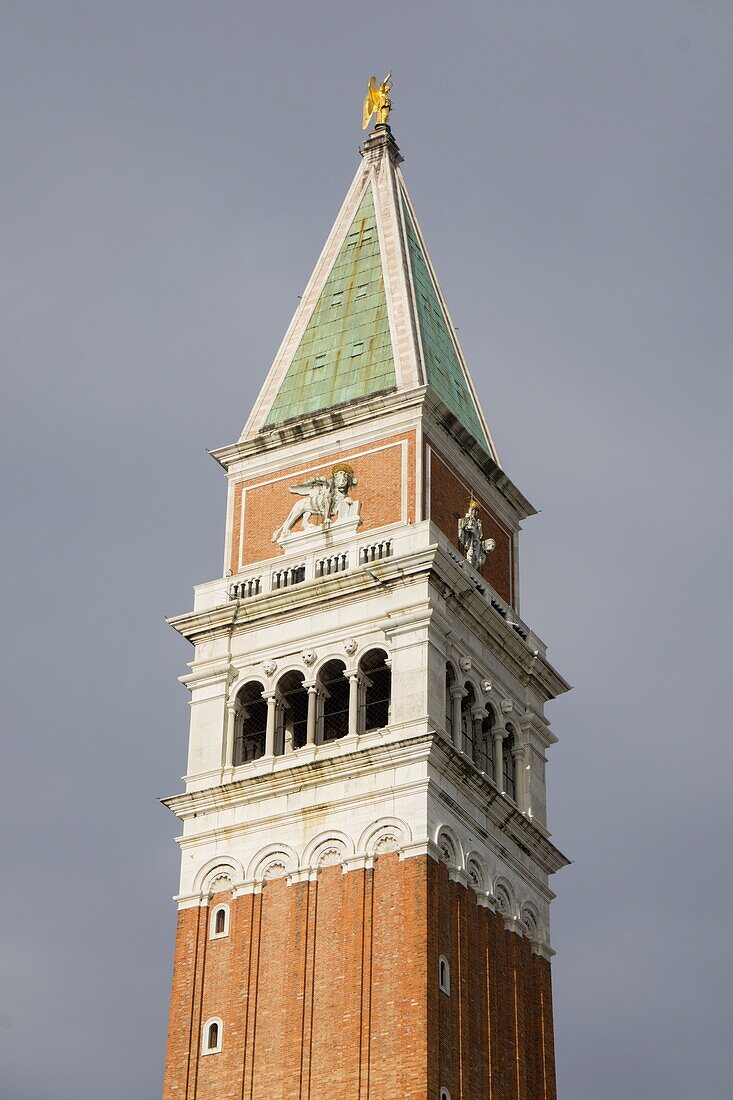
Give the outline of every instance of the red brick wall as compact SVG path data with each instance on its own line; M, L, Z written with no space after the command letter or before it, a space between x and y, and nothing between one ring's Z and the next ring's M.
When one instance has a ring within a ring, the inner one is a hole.
M474 891L448 881L446 868L423 856L403 860L391 853L377 858L374 869L343 874L340 866L323 868L317 881L287 885L284 879L269 881L259 895L248 895L231 902L230 936L209 940L209 908L183 910L179 915L163 1098L171 1100L434 1100L444 1085L456 1100L556 1100L549 965L531 952L528 942L503 928L503 918L478 905ZM200 1056L202 1023L214 1015L224 1021L222 1053ZM451 997L438 990L438 955L447 956L451 969ZM229 897L217 893L214 904Z
M328 475L335 463L345 461L353 465L358 484L351 492L352 497L362 502L359 533L403 519L407 522L415 522L415 434L411 432L385 439L356 451L338 451L326 456L320 464L292 466L267 477L236 483L234 497L232 546L230 567L235 574L243 565L278 556L284 553L278 544L272 542L273 531L283 521L298 498L290 492L290 487L318 476ZM407 516L402 516L403 440L407 442ZM244 540L241 546L243 504L244 508ZM314 516L310 522L317 524Z
M451 541L458 548L458 520L466 513L468 500L474 495L481 506L480 514L485 538L494 538L497 546L488 556L480 572L497 593L511 605L513 601L512 558L512 534L481 498L450 466L433 447L429 447L430 455L430 508L429 517Z

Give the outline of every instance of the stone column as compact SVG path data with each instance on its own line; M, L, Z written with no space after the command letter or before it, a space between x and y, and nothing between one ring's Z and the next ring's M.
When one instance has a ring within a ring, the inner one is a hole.
M480 763L485 766L485 758L482 743L482 723L488 712L483 706L475 705L471 710L471 719L473 727L474 763Z
M523 744L518 744L515 739L515 743L512 749L512 755L514 760L515 782L515 799L517 807L524 813L526 810L526 788L524 762L525 758L525 748Z
M222 767L230 769L233 765L233 756L235 732L235 727L238 707L234 701L227 705Z
M265 756L269 757L274 756L277 707L277 697L275 691L267 693L263 693L263 698L265 698L267 703L267 717L265 747Z
M494 777L497 788L502 792L504 788L503 765L503 741L506 731L502 728L497 728L492 731L494 740Z
M453 685L451 689L452 709L452 730L454 747L459 751L463 751L463 742L461 724L461 703L466 693L463 687L459 685Z
M356 737L359 732L360 677L358 672L343 673L348 676L349 684L349 710L348 737Z
M318 687L315 683L311 683L308 687L307 736L306 741L307 745L315 745L316 740L317 722L318 692Z

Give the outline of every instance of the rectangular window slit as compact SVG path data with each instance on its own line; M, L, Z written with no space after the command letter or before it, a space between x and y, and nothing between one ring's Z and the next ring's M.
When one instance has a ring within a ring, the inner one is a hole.
M313 368L319 368L325 366L326 360L326 355L327 354L323 353L316 356L313 362Z
M356 342L352 347L351 353L351 357L355 357L361 355L364 349L364 342Z
M368 284L364 284L357 287L356 295L356 299L362 299L367 296Z

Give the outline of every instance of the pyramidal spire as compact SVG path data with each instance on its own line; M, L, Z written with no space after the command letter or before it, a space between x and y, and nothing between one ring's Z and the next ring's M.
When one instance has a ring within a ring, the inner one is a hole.
M388 393L413 391L426 386L498 466L499 460L400 169L402 157L388 123L379 122L360 148L362 160L240 439L241 442L291 422Z

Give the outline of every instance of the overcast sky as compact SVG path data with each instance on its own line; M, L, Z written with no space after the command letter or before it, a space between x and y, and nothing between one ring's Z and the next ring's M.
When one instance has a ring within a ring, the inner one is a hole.
M186 645L162 620L191 607L192 584L221 575L226 479L205 450L237 439L358 163L361 102L368 76L394 70L393 128L405 156L405 175L505 468L538 509L522 540L523 616L550 646L550 657L575 690L547 709L558 737L547 774L553 839L575 862L553 879L554 986L559 1087L562 1100L728 1100L731 1095L731 753L730 412L732 163L730 74L733 16L731 0L566 0L455 2L31 2L0 4L0 127L3 524L0 983L0 1094L4 1100L151 1100L160 1094L172 957L178 861L176 820L156 800L180 790L187 742Z

